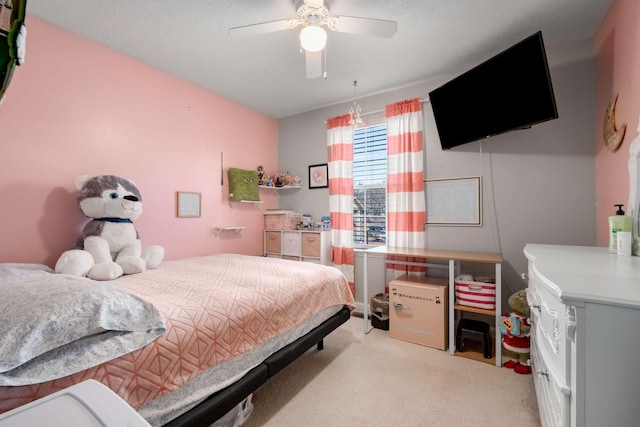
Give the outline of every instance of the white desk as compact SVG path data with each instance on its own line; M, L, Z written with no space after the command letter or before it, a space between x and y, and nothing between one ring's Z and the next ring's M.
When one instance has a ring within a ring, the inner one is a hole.
M454 355L455 349L455 310L465 310L455 306L455 288L454 283L456 275L460 273L460 264L456 266L456 262L490 263L495 265L496 289L495 330L499 335L499 316L501 312L501 264L503 260L501 253L463 251L417 248L406 248L382 246L368 249L358 249L354 251L363 253L363 298L364 333L368 333L371 329L369 322L368 271L368 254L381 254L385 257L391 255L421 258L426 261L422 262L398 261L394 260L392 264L409 265L416 265L439 268L447 267L442 264L429 264L427 260L448 261L449 297L449 352ZM501 340L496 336L495 345L495 365L500 367L502 362L501 351Z

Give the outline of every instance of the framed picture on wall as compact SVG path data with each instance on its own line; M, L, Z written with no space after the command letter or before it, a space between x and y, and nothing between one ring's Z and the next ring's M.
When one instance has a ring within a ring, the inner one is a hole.
M322 188L328 188L328 163L312 165L309 166L309 189Z
M177 217L182 218L189 218L200 217L201 213L201 194L194 192L187 192L179 191L176 193L177 197Z

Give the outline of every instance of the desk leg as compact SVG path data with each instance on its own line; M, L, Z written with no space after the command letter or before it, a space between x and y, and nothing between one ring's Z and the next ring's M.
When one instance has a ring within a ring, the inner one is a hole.
M368 291L368 256L366 250L363 254L363 332L367 334L373 329L369 327L369 314Z
M452 258L449 261L449 302L448 306L449 310L449 338L448 343L449 349L449 353L453 355L455 351L455 333L454 329L455 319L455 312L454 308L455 300L455 262Z

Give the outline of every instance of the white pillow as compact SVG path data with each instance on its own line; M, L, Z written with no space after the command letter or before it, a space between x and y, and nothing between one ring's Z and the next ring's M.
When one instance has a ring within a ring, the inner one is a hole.
M108 361L140 348L158 338L166 329L165 323L155 306L125 291L113 283L94 281L86 278L55 273L48 266L37 264L0 264L0 353L0 386L33 384L63 377Z

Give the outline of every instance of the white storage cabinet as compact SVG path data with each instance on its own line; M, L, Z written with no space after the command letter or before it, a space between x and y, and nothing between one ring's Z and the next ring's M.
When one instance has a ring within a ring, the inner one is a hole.
M325 265L332 265L331 254L330 231L326 230L265 230L264 235L264 255L268 257L274 257L292 260L317 263Z

